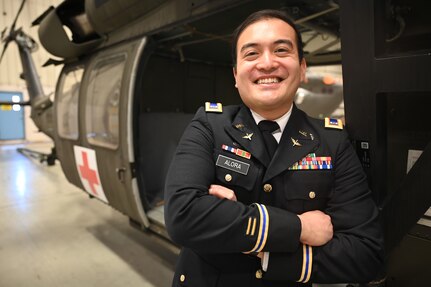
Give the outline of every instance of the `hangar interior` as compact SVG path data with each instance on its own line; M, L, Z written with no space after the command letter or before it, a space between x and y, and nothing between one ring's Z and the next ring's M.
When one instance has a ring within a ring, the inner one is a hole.
M431 89L428 68L430 64L430 21L425 12L430 7L427 1L402 1L343 0L343 10L336 14L336 19L341 16L343 47L342 53L347 127L369 178L370 186L377 202L382 207L389 251L393 251L388 271L388 286L423 286L429 282L428 261L431 255L429 215L430 198L428 178L430 169L430 127L426 118ZM60 170L42 165L23 157L10 148L1 146L1 172L4 185L0 207L2 230L7 230L0 237L0 258L9 258L0 262L0 286L25 286L30 280L38 286L70 284L65 282L94 282L114 286L118 285L167 286L172 273L175 251L168 247L150 247L150 243L144 243L147 237L128 229L127 217L95 200L91 201L62 181ZM228 104L238 100L231 75L228 43L224 37L235 24L238 17L267 4L255 4L228 17L217 28L213 24L219 15L215 14L205 19L197 19L177 29L158 30L151 35L157 47L148 58L140 58L137 73L139 80L134 83L134 150L142 203L145 209L155 210L163 205L163 182L169 162L182 131L199 105L208 100L216 100ZM86 139L86 132L75 136L74 130L86 131L87 126L73 123L65 116L69 130L57 138L58 151L64 162L74 162L73 145L89 145L98 138ZM127 135L118 133L98 149L106 163L101 169L108 178L120 177L122 170L109 170L107 146L116 148ZM113 207L128 215L137 211L127 206L128 200L119 183L108 187L112 189ZM322 58L328 63L340 61L339 43L334 42L334 49L317 57L318 53L309 52L310 64L319 65ZM63 169L70 182L82 187L75 165L64 165ZM423 154L411 170L407 172L410 151L419 151ZM92 253L100 248L100 242L106 243L111 255ZM339 32L333 25L333 17L327 17L323 24L329 29ZM84 56L82 62L72 63L64 72L88 63ZM109 119L118 119L118 110L111 109ZM118 40L117 47L121 47L121 35L115 33L111 39ZM116 158L123 161L132 152L128 150ZM109 120L108 128L118 128L119 124ZM75 117L92 115L83 109ZM134 177L134 171L126 170L124 176ZM151 149L161 142L165 144L161 149ZM101 205L104 211L86 207ZM130 252L124 251L123 244L132 247ZM119 259L117 267L108 258ZM9 1L3 0L3 7L9 8ZM18 7L13 5L6 15L10 14ZM423 221L415 225L415 219L422 217ZM53 239L54 230L62 236ZM6 75L2 67L2 82ZM131 238L123 238L124 234L130 234ZM48 74L45 78L58 78ZM149 41L147 48L154 48ZM91 64L97 65L97 57ZM113 108L118 102L111 101ZM399 243L405 233L409 234ZM106 76L117 76L112 72ZM310 34L305 41L312 39Z

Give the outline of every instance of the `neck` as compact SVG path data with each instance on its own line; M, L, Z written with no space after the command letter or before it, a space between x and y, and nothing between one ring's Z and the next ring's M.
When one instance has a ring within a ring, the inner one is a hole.
M255 112L265 119L268 120L274 121L274 120L278 119L287 113L292 109L293 105L294 104L290 104L290 106L286 108L281 109L261 110L254 110Z

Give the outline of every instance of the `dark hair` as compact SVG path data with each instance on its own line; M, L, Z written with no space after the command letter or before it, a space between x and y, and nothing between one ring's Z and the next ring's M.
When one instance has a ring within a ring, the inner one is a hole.
M296 36L297 47L298 51L299 61L301 61L303 57L303 47L301 34L300 34L298 29L293 22L285 12L271 9L267 9L265 10L257 11L248 16L234 31L232 37L232 51L231 49L233 67L236 67L237 61L237 45L238 39L243 31L249 26L261 20L266 19L273 19L273 18L282 20L288 24L294 29Z

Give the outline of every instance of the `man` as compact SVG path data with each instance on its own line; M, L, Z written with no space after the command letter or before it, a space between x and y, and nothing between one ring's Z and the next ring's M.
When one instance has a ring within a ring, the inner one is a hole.
M250 15L235 31L233 41L234 74L236 85L244 105L223 107L222 113L214 104L199 110L181 139L167 177L165 215L167 229L173 240L183 246L172 286L204 287L209 286L311 286L311 282L329 283L344 282L369 282L381 268L383 243L378 220L378 212L368 189L365 175L339 121L324 122L310 118L294 106L293 99L299 85L305 76L306 64L303 58L301 37L292 22L281 11L265 10ZM258 127L269 124L278 124L272 134ZM271 138L276 140L275 146L271 148ZM276 149L273 155L270 149Z

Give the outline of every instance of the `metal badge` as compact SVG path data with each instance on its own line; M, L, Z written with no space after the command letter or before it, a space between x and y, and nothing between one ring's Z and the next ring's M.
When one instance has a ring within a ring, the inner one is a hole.
M311 140L314 140L314 138L313 134L310 133L310 136Z
M251 141L251 139L253 135L253 133L246 133L246 135L242 137L245 139L247 139Z
M299 133L305 137L309 137L308 136L307 132L305 132L300 130Z
M303 145L299 143L299 141L292 138L291 139L293 144L293 148L295 146L301 147Z

